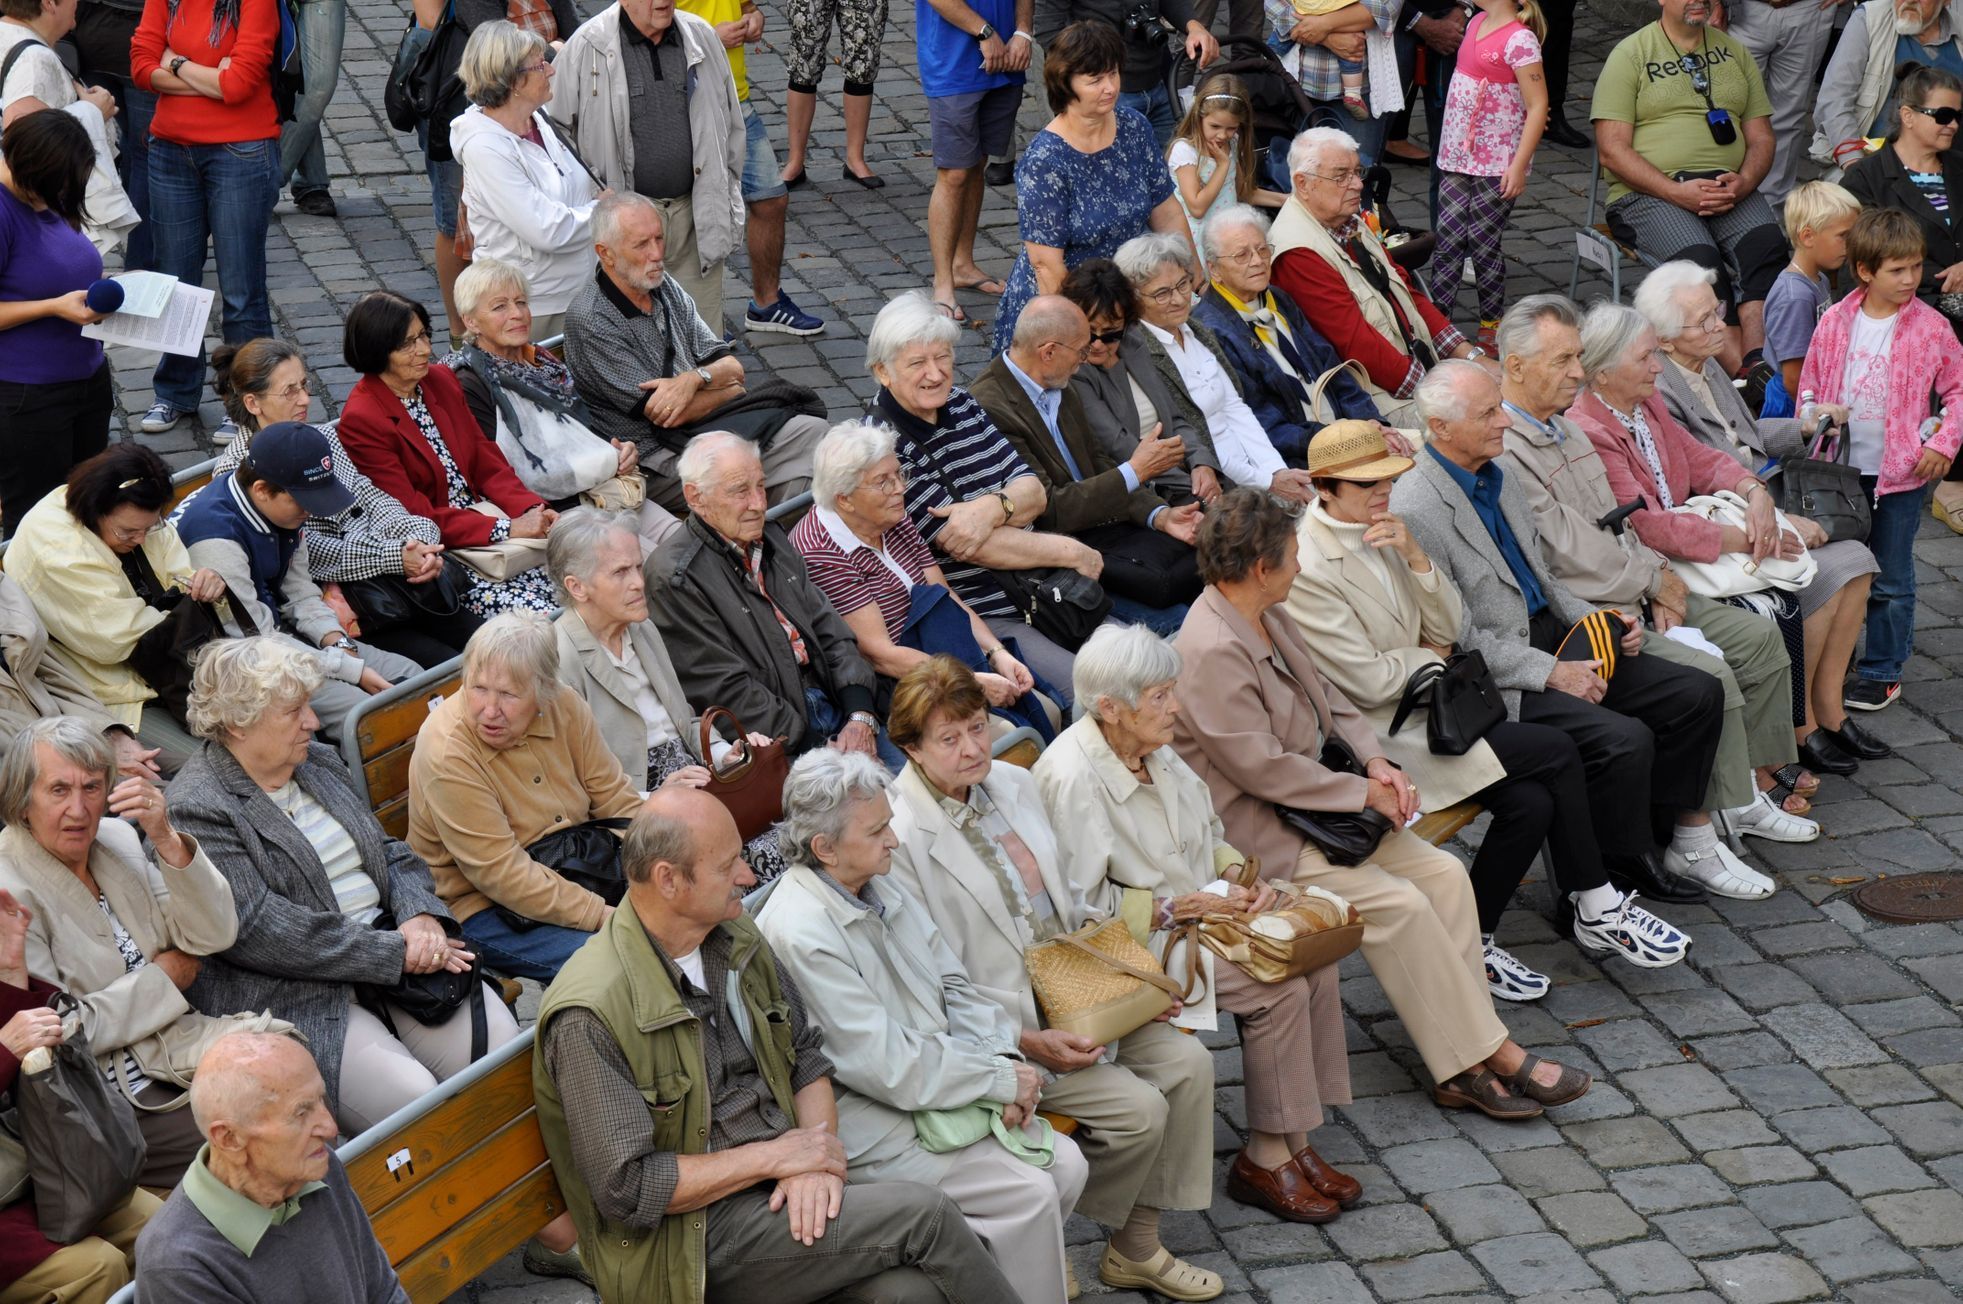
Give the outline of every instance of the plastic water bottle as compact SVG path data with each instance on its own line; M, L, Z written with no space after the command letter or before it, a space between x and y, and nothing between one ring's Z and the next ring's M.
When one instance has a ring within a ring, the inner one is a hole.
M1809 389L1800 393L1799 415L1803 430L1810 432L1817 432L1816 421L1818 407L1815 392Z

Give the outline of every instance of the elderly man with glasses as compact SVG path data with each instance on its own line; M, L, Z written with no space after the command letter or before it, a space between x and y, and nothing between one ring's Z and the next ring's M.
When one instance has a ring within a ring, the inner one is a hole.
M1343 357L1359 362L1369 377L1364 387L1382 419L1396 426L1418 426L1413 397L1423 375L1445 358L1485 358L1412 282L1360 215L1363 177L1356 141L1334 128L1313 128L1298 135L1289 151L1288 166L1292 191L1268 235L1274 251L1273 282L1302 308L1308 322Z

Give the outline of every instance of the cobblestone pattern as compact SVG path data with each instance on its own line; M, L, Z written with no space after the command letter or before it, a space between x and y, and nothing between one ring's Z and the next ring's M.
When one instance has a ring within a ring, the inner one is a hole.
M1963 540L1926 521L1919 547L1920 625L1902 704L1868 719L1899 755L1824 786L1817 813L1831 834L1811 846L1750 845L1783 889L1770 900L1663 911L1696 935L1690 962L1661 972L1587 961L1545 923L1546 887L1535 881L1502 926L1501 940L1557 984L1541 1004L1500 1012L1523 1046L1593 1070L1600 1082L1584 1100L1523 1126L1438 1111L1405 1033L1357 956L1343 967L1355 1102L1313 1138L1320 1153L1363 1179L1363 1204L1324 1229L1284 1224L1218 1195L1210 1212L1167 1216L1167 1244L1229 1279L1228 1304L1339 1304L1407 1300L1775 1304L1824 1298L1871 1304L1938 1304L1963 1294L1963 929L1873 925L1841 898L1851 879L1952 866L1963 839ZM751 337L763 366L821 391L837 416L856 409L873 390L862 370L863 333L886 296L930 281L923 217L932 174L913 59L911 10L894 6L868 157L889 185L868 193L838 179L842 129L831 102L820 113L809 186L793 196L784 284L831 325L819 338ZM281 332L308 350L329 416L354 381L339 359L340 318L356 296L383 283L436 306L427 190L413 142L390 132L378 111L381 85L404 18L399 6L355 0L343 84L328 117L338 221L299 216L284 201L270 236L273 299ZM1586 156L1546 147L1508 237L1511 294L1565 288L1587 189ZM514 1257L455 1296L483 1304L590 1299L581 1287L526 1276ZM1217 1142L1223 1173L1244 1122L1239 1050L1229 1032L1212 1037L1219 1074ZM768 0L770 42L750 59L755 95L782 149L782 10ZM1013 195L991 190L977 253L984 268L1006 275L1014 242ZM1617 34L1584 9L1573 76L1580 97ZM132 420L150 401L146 359L118 358L120 401ZM963 376L985 364L989 299L963 294L976 326L958 354ZM1079 1280L1096 1296L1097 1228L1079 1218L1069 1227ZM181 466L206 455L189 422L153 444ZM1410 216L1423 212L1422 172L1398 168L1396 201ZM742 301L740 257L728 297Z

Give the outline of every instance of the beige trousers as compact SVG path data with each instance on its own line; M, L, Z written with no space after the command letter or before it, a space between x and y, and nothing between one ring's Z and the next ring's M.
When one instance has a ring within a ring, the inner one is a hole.
M1061 1076L1044 1088L1040 1098L1041 1109L1075 1118L1081 1126L1074 1138L1089 1164L1090 1176L1078 1205L1079 1212L1110 1227L1122 1226L1137 1205L1154 1209L1204 1210L1212 1203L1213 1069L1209 1051L1197 1040L1164 1023L1151 1023L1120 1040L1115 1063L1102 1063Z
M1442 1082L1491 1056L1509 1037L1495 1013L1486 980L1476 905L1467 870L1456 858L1401 828L1384 839L1372 859L1351 867L1334 867L1311 845L1305 846L1295 867L1294 882L1319 886L1349 900L1365 921L1361 951L1436 1082Z
M673 276L694 301L698 314L719 337L724 333L723 263L703 266L700 256L690 197L650 200L663 214L665 221L665 275Z
M1347 1104L1352 1099L1336 967L1330 965L1304 976L1273 984L1258 982L1237 965L1217 958L1214 967L1217 1006L1234 1015L1240 1026L1248 1126L1255 1131L1281 1134L1313 1131L1324 1123L1323 1106Z
M123 1205L111 1211L86 1238L62 1248L0 1292L0 1304L104 1304L133 1278L135 1240L147 1221L162 1207L158 1198L138 1188Z
M458 1009L443 1025L426 1026L398 1009L390 1009L398 1034L393 1036L375 1015L351 1001L348 1010L339 1081L337 1118L344 1135L351 1137L376 1124L470 1064L471 1021L467 1007ZM495 989L485 987L487 1048L495 1049L518 1035L517 1022Z
M1777 623L1767 617L1711 599L1689 595L1686 624L1698 628L1724 651L1722 660L1657 634L1644 639L1644 652L1718 676L1725 689L1724 716L1705 802L1712 809L1730 809L1754 800L1757 790L1752 768L1757 765L1783 766L1797 758L1791 715L1792 664Z
M954 1161L937 1186L961 1211L970 1228L981 1238L1020 1299L1029 1303L1063 1300L1065 1287L1063 1223L1075 1207L1088 1179L1088 1162L1072 1139L1058 1134L1051 1168L1041 1170L1013 1156L991 1136L948 1157Z

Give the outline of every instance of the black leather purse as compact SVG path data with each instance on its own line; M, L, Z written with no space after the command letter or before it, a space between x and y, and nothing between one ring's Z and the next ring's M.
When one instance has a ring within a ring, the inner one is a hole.
M1777 485L1780 509L1787 514L1805 516L1821 526L1830 542L1845 540L1866 541L1871 530L1871 503L1862 490L1859 470L1848 462L1850 439L1831 422L1824 421L1810 449L1781 457Z
M471 1017L471 1061L479 1059L487 1050L488 1032L481 959L474 959L469 969L459 974L443 968L431 973L403 973L390 985L359 983L355 984L356 1001L381 1021L393 1036L397 1033L389 1005L396 1007L424 1026L437 1026L445 1023L468 1003ZM376 917L372 925L375 930L395 931L400 922L387 910ZM462 937L460 926L451 919L437 919L448 938Z
M1384 837L1393 831L1393 823L1379 812L1368 808L1355 812L1307 811L1277 803L1275 809L1284 822L1307 838L1330 864L1341 867L1353 866L1371 858ZM1365 771L1350 746L1340 738L1332 736L1325 740L1319 759L1322 765L1333 772L1363 775Z
M364 630L382 631L404 625L423 616L439 619L453 619L464 613L463 599L471 584L469 569L453 557L445 556L442 569L434 579L414 585L401 575L383 575L341 583L342 593Z
M1412 672L1387 733L1395 736L1414 709L1424 708L1427 718L1428 749L1435 755L1463 756L1489 731L1507 718L1504 701L1482 653L1474 648L1454 653L1442 663L1431 662Z
M1060 647L1075 651L1108 616L1113 603L1099 582L1065 566L1020 570L990 570L1024 621Z
M534 861L552 868L570 882L600 896L608 905L617 906L625 896L626 884L621 864L621 841L618 833L629 825L628 818L593 819L549 834L526 847L526 852ZM496 907L499 917L516 932L534 928L539 923L500 906Z

